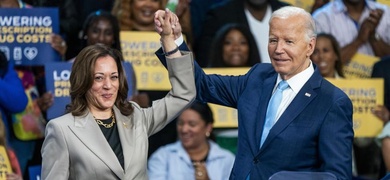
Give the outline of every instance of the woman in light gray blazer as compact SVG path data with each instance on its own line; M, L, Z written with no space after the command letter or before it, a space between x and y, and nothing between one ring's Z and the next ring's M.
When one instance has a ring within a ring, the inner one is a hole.
M43 160L42 169L42 179L75 179L86 180L93 179L97 180L126 179L148 179L146 169L148 146L148 137L160 130L192 102L196 94L194 79L193 60L191 53L178 51L172 32L161 35L161 42L166 52L169 76L172 88L164 98L153 102L152 106L148 108L141 108L136 103L126 101L128 88L121 63L122 57L119 52L103 45L95 45L89 46L82 50L74 62L70 79L71 86L70 90L71 102L67 108L68 114L52 120L47 124L45 140L41 151ZM161 22L169 24L170 16L167 14Z

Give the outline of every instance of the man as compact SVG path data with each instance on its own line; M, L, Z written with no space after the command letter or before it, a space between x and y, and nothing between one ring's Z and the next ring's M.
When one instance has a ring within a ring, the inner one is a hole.
M254 50L259 52L260 57L259 62L270 62L267 51L268 36L266 32L269 30L268 23L269 18L272 12L289 4L275 0L229 0L225 3L211 9L207 14L205 21L202 26L202 31L199 40L195 38L195 53L198 63L203 67L207 67L210 51L210 45L216 33L220 28L228 23L238 23L248 27L254 36L258 48Z
M268 48L271 64L263 63L255 65L246 75L236 76L206 75L199 66L195 63L195 78L197 89L197 99L206 102L237 108L238 112L238 147L234 166L229 179L267 179L272 175L281 171L298 171L325 172L333 174L339 179L352 179L352 142L354 133L352 126L352 103L345 93L324 79L321 75L318 68L308 59L313 52L316 41L315 32L315 24L310 14L298 7L284 7L274 12L270 19L269 41ZM283 94L280 105L272 111L271 105L275 105L274 100L278 96L273 94ZM289 85L282 93L274 88L282 81ZM162 50L155 53L164 61ZM156 32L161 32L160 24L156 22ZM158 11L156 16L162 13ZM272 114L275 118L269 118Z
M344 63L349 63L351 59L356 53L360 53L374 56L383 57L390 54L390 33L388 33L388 27L390 27L390 12L387 6L371 0L335 0L320 8L313 13L313 16L316 22L317 30L318 33L322 32L332 34L338 41L342 49L341 50L342 59Z

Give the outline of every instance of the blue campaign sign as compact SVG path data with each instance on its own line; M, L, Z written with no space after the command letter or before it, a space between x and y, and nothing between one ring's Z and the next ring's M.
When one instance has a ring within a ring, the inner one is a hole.
M46 90L52 93L54 97L54 102L52 106L47 110L47 121L65 114L66 110L66 105L70 104L70 82L69 80L73 63L65 62L58 62L56 63L49 63L45 64L45 68ZM133 93L135 84L133 83L133 79L134 74L133 69L131 63L127 62L123 62L123 66L125 70L126 75L129 89L128 94L130 98Z
M42 65L48 62L52 62L61 61L60 55L51 46L50 41L52 33L59 34L59 25L58 8L32 8L28 9L8 8L0 8L0 50L4 52L10 62L16 65Z

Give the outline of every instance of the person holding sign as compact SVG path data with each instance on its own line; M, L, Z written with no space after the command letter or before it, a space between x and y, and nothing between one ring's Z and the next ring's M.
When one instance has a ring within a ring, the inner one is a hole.
M194 80L192 53L180 52L174 42L174 37L170 26L166 26L170 20L171 14L167 14L159 19L163 22L165 31L161 35L161 41L168 59L169 78L172 88L164 98L154 101L150 108L142 108L137 104L127 100L128 87L121 62L123 57L119 52L106 46L97 44L86 47L78 55L72 67L70 78L70 90L71 102L67 108L68 114L52 120L47 124L44 143L42 149L42 179L148 179L146 169L148 146L148 136L158 132L192 102L196 94Z
M313 53L316 41L315 24L310 14L301 8L289 6L276 10L271 16L269 22L269 36L268 51L272 64L260 63L252 67L246 75L238 76L206 75L199 65L195 63L195 79L197 91L197 99L203 102L209 102L230 107L237 108L238 116L238 144L235 162L229 179L269 179L272 175L281 171L290 171L299 172L306 171L318 176L326 174L335 178L346 180L352 178L352 145L354 133L353 129L352 114L353 109L351 101L345 93L322 77L317 66L312 63L309 56ZM157 33L166 33L157 19L166 13L160 9L156 14L155 22ZM164 57L161 49L155 53L165 65ZM175 32L176 36L180 36L180 26L176 25ZM186 49L185 44L180 44L180 49Z

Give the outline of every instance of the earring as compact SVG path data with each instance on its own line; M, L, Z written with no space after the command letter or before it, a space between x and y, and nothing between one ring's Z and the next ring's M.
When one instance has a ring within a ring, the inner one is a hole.
M206 137L209 137L210 136L210 132L206 132Z

